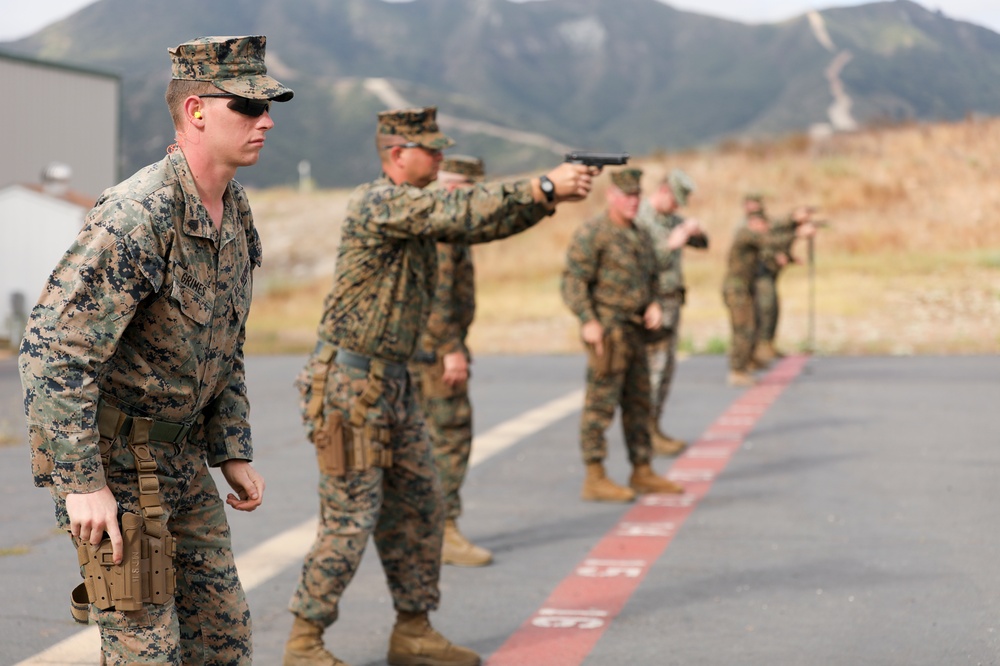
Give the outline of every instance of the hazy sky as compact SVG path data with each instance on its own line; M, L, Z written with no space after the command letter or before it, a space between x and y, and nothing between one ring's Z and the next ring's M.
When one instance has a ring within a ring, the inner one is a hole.
M785 19L812 9L819 9L837 6L864 4L862 0L672 0L667 3L678 8L746 22L765 22ZM96 0L0 0L0 41L8 41L26 36L51 23L66 17ZM940 9L949 17L973 22L1000 32L1000 0L920 0L921 4L931 9ZM141 11L138 1L136 11ZM221 0L204 0L214 2Z

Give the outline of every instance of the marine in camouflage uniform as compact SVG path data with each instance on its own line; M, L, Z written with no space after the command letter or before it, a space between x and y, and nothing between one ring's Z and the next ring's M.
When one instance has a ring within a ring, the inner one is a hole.
M781 355L774 346L780 310L780 304L777 286L777 280L784 267L792 261L792 247L796 238L810 234L812 226L806 224L814 211L811 207L802 206L797 208L788 217L772 222L767 235L766 254L765 260L761 261L755 284L755 304L756 332L753 359L759 365L765 365Z
M437 243L438 276L428 322L410 366L413 387L424 414L431 439L434 459L444 494L446 516L442 554L442 563L463 566L483 566L492 562L492 553L471 543L456 526L462 509L460 491L467 472L472 442L472 409L468 389L470 354L466 340L475 312L474 266L469 245L458 243ZM441 187L451 190L460 187L468 187L483 181L485 174L482 159L463 155L449 155L442 161L438 181Z
M750 372L756 325L754 303L754 285L767 240L768 222L761 212L751 212L746 219L746 224L738 227L728 254L727 269L723 284L723 299L729 311L732 333L729 360L729 384L735 386L751 386L755 381Z
M325 301L317 347L299 380L306 433L316 446L319 465L320 525L289 607L295 617L283 660L286 666L342 663L323 647L322 631L337 619L340 598L356 571L369 538L373 536L398 616L390 639L388 663L479 664L475 652L453 645L431 628L426 614L438 606L442 537L445 515L441 488L420 409L413 394L406 368L429 316L437 278L437 242L478 243L502 238L529 228L549 214L555 202L582 198L590 188L589 169L565 163L543 177L506 184L481 184L451 192L426 188L435 178L443 149L453 142L438 130L435 107L380 112L376 138L384 175L354 191L342 229L334 286ZM546 202L542 181L553 184L552 198Z
M581 333L588 350L585 403L581 420L580 435L582 457L587 471L580 497L590 501L631 501L636 493L659 492L681 493L683 488L656 475L651 469L650 414L650 390L646 343L649 331L660 328L659 285L652 242L647 232L633 223L639 204L641 170L628 168L613 172L608 190L608 210L584 224L574 236L567 253L567 264L562 277L562 299L582 324ZM622 411L624 438L633 470L628 487L617 485L606 476L603 462L607 455L605 434L619 405Z
M261 247L246 195L234 177L233 156L208 151L238 150L242 166L256 163L259 149L247 151L246 140L260 139L274 125L266 111L269 101L287 101L293 92L265 74L263 36L197 39L170 50L173 78L166 92L179 144L163 159L102 194L75 242L55 268L30 318L19 356L35 484L51 489L59 526L72 532L74 545L89 556L107 531L116 562L123 559L117 510L141 515L147 534L175 540L176 593L149 600L115 597L111 608L91 596L90 616L100 626L103 664L251 664L251 619L236 570L224 506L208 466L218 466L239 496L230 495L227 503L239 510L254 510L263 499L264 481L248 463L253 458L243 360L244 327L251 303L253 269L260 265ZM86 621L87 599L77 600Z
M664 433L659 426L675 370L681 312L686 296L682 261L684 246L702 249L708 248L708 238L698 221L692 218L685 218L678 213L678 209L686 205L695 188L690 178L682 171L675 169L661 182L656 190L640 204L635 224L646 231L652 240L659 280L660 304L663 314L662 326L651 336L647 348L651 385L651 409L650 434L654 452L661 455L678 455L686 446L685 442Z

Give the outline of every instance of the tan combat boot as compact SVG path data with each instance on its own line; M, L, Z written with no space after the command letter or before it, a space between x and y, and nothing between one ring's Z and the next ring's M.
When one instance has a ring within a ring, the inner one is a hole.
M660 431L656 421L651 423L649 430L654 454L665 456L675 456L682 452L688 444L682 440L671 437Z
M282 665L287 666L350 666L345 662L341 661L325 649L322 640L322 635L324 628L320 625L295 616L291 632L286 645Z
M756 385L756 380L752 375L745 371L730 371L728 377L728 385L732 387L748 387Z
M460 566L479 567L492 563L492 555L489 550L475 545L468 541L464 535L458 530L456 522L450 519L445 522L444 539L442 553L442 563Z
M454 645L434 629L429 622L426 612L417 613L399 612L390 640L387 661L390 666L477 666L481 663L479 655L470 649Z
M629 482L631 487L636 493L643 494L661 493L674 494L681 494L685 491L683 487L669 480L658 475L654 472L649 464L641 464L635 466Z
M753 362L762 368L767 367L776 357L775 351L772 343L765 341L759 341L755 344L752 358Z
M635 493L629 488L617 485L606 476L603 464L599 461L586 464L586 475L581 494L582 500L593 501L620 502L629 502L635 499Z

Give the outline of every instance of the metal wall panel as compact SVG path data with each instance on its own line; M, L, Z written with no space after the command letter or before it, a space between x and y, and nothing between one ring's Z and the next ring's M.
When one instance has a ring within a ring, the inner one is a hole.
M14 183L38 183L44 167L54 162L66 163L72 170L71 189L96 198L102 191L119 181L120 127L120 80L113 76L40 63L0 54L0 87L9 91L8 101L0 105L0 131L2 135L0 154L0 187Z

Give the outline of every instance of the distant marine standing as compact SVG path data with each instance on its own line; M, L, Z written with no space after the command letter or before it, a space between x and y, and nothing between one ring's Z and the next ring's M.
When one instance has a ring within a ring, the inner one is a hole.
M588 350L585 402L580 425L580 446L586 473L581 494L583 500L621 502L632 501L637 493L681 493L683 488L655 474L651 468L652 449L650 439L650 387L646 343L649 331L659 329L662 319L659 301L659 284L652 242L648 234L633 223L639 205L641 170L626 168L612 173L607 195L607 211L582 225L571 241L561 287L564 302L581 323L581 336ZM607 476L604 464L607 454L606 431L620 406L627 453L633 470L627 487L616 484Z
M728 310L732 332L730 345L728 382L730 386L743 387L754 385L752 357L756 331L756 317L754 295L755 283L761 262L765 260L765 249L769 225L761 210L749 210L744 224L738 225L727 256L727 265L722 290L723 300Z
M476 302L473 259L470 245L462 243L437 243L437 280L428 321L410 365L414 394L418 397L428 426L435 463L442 486L446 511L442 556L442 563L463 566L483 566L492 562L492 554L486 549L471 543L458 528L457 521L462 512L460 490L466 476L472 445L472 407L469 395L470 366L472 359L467 342L468 332L474 318ZM484 163L480 158L462 155L447 155L441 163L438 184L449 191L473 186L485 179Z
M784 355L776 349L775 343L780 311L780 300L777 283L779 276L787 264L794 262L792 247L797 238L810 238L815 232L815 228L811 221L815 208L808 206L797 206L788 217L771 222L767 237L765 257L760 263L755 285L755 312L756 322L755 345L753 355L754 362L763 366ZM777 258L784 258L781 262Z
M651 390L651 409L650 432L654 452L661 455L678 455L686 446L686 442L664 433L660 425L675 370L677 349L680 336L681 310L686 301L686 288L683 269L683 250L685 246L700 249L708 248L708 236L696 218L684 218L679 212L680 208L686 206L695 189L694 182L682 170L674 169L640 205L634 224L646 231L652 240L659 283L659 301L663 314L662 326L651 333L647 347L650 370Z

